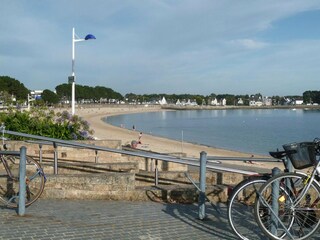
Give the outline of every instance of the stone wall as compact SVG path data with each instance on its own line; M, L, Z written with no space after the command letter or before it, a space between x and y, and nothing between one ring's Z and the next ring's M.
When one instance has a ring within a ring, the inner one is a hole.
M48 175L47 180L43 194L42 193L41 198L60 199L93 199L116 200L135 200L133 199L135 188L135 178L134 173L105 173L101 174L94 174L70 175L72 174L64 175Z
M147 186L137 186L137 181L134 172L118 173L84 174L71 174L47 175L47 181L41 198L50 199L86 199L115 200L138 201L167 201L184 202L184 203L197 201L198 193L197 189L186 179L183 173L168 173L165 177L169 177L179 181L174 184L160 184L156 187L151 185ZM228 197L229 188L229 184L217 184L217 175L209 172L207 175L207 184L206 193L212 202L226 202ZM198 174L194 172L190 174L195 181L198 182ZM225 172L222 177L227 182L231 175ZM235 177L240 181L244 177L239 175ZM235 183L230 184L234 185Z

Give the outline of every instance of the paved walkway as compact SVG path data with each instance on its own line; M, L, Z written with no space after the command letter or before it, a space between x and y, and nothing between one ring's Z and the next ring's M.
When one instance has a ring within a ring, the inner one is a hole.
M92 239L118 239L156 240L169 239L220 239L233 240L237 239L232 233L226 219L226 209L224 205L220 207L222 214L218 214L210 205L207 205L206 210L208 216L206 220L202 221L198 219L198 210L196 205L169 204L150 202L93 201L75 200L44 200L40 199L33 205L26 209L26 214L22 217L17 215L15 210L4 208L0 209L0 239Z

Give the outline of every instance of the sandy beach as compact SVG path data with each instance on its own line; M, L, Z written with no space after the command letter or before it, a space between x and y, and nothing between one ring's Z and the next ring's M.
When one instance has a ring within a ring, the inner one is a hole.
M138 141L139 135L139 131L130 129L123 128L120 126L117 127L106 123L102 119L109 116L123 114L137 113L157 111L167 111L158 106L125 106L117 105L113 106L108 105L100 107L85 107L77 108L76 113L78 115L89 122L90 126L95 132L94 137L99 140L109 139L114 140L121 140L123 145L130 145L133 140ZM192 157L199 158L200 152L205 151L208 156L242 157L251 157L252 154L205 146L203 145L177 141L165 138L155 136L143 133L141 139L141 144L137 144L137 149L140 149L169 154L172 153L179 153L183 152L188 157ZM270 169L275 166L282 168L282 163L256 163L255 164L263 168L268 168ZM250 169L250 163L246 163L237 161L233 164L247 165ZM254 157L267 157L265 156L259 156L255 155Z
M116 107L97 107L77 108L76 114L89 122L90 126L95 132L94 137L100 140L105 139L121 140L123 145L129 144L134 140L138 141L139 135L139 130L125 129L120 126L116 127L106 123L101 119L103 118L114 115L136 113L159 111L167 111L161 109L160 106L139 106L133 107L127 106L121 107L121 105ZM138 148L149 150L161 153L170 153L183 152L189 157L199 157L201 151L205 151L209 156L239 156L250 157L251 153L244 153L222 149L215 148L202 145L195 144L167 139L166 138L158 137L143 133L141 140L142 144L138 144Z

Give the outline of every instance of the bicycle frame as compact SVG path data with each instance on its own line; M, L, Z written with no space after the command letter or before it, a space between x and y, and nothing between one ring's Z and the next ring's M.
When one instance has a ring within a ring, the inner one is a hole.
M301 173L303 172L298 172L302 177L304 186L298 191L294 188L294 183L290 182L289 183L281 182L279 187L284 190L287 194L288 196L292 196L291 200L291 209L295 209L305 197L312 184L316 184L319 188L320 187L320 183L315 179L319 174L319 170L320 162L318 162L314 167L311 174ZM274 209L272 204L269 204L265 198L261 196L261 192L258 192L259 201L266 207L268 208L271 213L271 216L275 219L272 221L274 221L281 225L281 226L285 232L289 237L293 239L293 238L290 232L291 225L290 223L290 226L285 226L279 217L277 213L277 209ZM305 211L306 210L309 210L310 207L313 207L317 205L317 204L320 200L320 196L318 196L310 205L309 207L305 207ZM295 217L296 216L293 216L293 222ZM304 209L300 207L299 210ZM303 176L305 176L305 180L304 178Z
M7 158L6 160L3 154L1 154L0 157L2 163L7 173L10 178L16 180L16 179L13 175L8 165L7 160Z

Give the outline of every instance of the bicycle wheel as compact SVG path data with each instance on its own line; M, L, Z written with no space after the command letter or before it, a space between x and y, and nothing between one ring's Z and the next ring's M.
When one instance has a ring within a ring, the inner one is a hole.
M258 224L264 233L271 239L298 239L300 240L309 238L316 232L319 227L320 221L319 201L320 201L320 186L315 182L312 183L309 188L299 202L295 201L302 196L300 196L309 179L306 175L298 173L284 173L273 177L264 184L259 191L260 193L255 205L255 215Z
M0 169L0 201L4 203L7 207L17 207L19 202L19 172L20 156L2 155L2 159L3 163ZM41 167L39 163L32 158L27 155L26 162L26 196L25 205L29 206L39 198L43 191L45 183L45 176ZM6 162L8 167L8 171L3 167Z
M228 215L228 220L231 227L235 234L241 239L247 240L250 239L259 239L264 237L256 222L253 214L254 208L255 200L257 196L257 192L260 188L271 176L255 176L244 180L237 185L233 190L229 196L228 201L228 209L227 207Z

